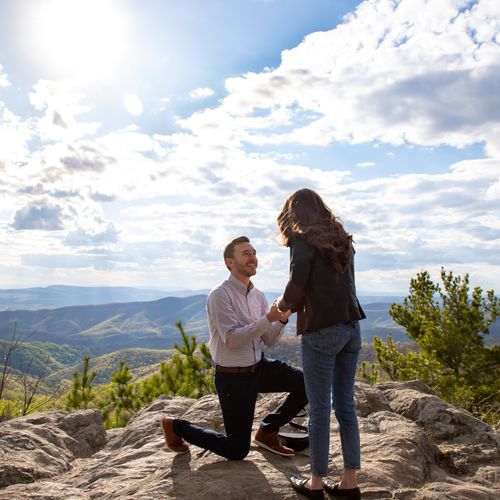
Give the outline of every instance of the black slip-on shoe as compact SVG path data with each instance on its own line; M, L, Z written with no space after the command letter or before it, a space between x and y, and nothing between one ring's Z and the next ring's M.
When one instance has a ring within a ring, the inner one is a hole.
M306 479L294 476L290 479L292 487L295 491L311 499L316 500L320 500L324 499L324 494L323 489L318 489L312 490L304 485L307 483L308 479Z
M361 500L361 493L359 487L348 489L339 489L339 483L335 483L330 480L325 480L323 483L323 489L331 496L340 500Z

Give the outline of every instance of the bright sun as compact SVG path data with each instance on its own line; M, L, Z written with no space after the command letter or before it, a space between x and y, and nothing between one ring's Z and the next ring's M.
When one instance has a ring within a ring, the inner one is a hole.
M50 70L66 77L75 77L92 78L109 75L126 54L125 41L125 17L122 11L113 0L49 0L40 2L37 7L36 26L32 34L38 56L43 64L48 66Z

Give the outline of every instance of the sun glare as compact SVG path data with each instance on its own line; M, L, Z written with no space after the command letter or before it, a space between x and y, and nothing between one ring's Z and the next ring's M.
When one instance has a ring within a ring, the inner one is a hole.
M67 77L90 78L109 75L126 54L125 39L125 16L113 0L49 0L38 3L38 11L35 17L36 26L32 34L33 39L40 62L59 75Z

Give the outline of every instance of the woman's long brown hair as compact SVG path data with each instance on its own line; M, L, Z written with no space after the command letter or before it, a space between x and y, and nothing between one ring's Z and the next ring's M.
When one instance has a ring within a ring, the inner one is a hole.
M328 258L335 269L340 272L345 272L352 260L353 255L352 236L345 231L342 223L325 204L317 193L307 188L303 188L291 194L287 199L277 218L277 222L282 238L282 243L286 246L290 246L290 241L297 237L305 238L308 243Z

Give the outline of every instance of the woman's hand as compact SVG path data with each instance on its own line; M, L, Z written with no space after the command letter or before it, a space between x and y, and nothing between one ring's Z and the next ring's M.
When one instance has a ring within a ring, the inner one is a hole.
M267 314L267 317L270 322L279 321L283 323L287 322L289 317L292 313L293 312L289 309L286 311L282 311L278 309L277 301L275 300L272 304L270 309Z
M287 322L288 320L288 319L292 313L292 310L290 309L286 310L288 311L284 311L284 312L280 310L281 314L280 322Z
M280 311L277 306L276 302L273 302L273 303L270 308L266 315L268 320L272 323L272 322L279 321L286 322L288 318L291 314L291 310L288 310L284 312Z

